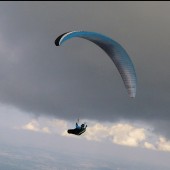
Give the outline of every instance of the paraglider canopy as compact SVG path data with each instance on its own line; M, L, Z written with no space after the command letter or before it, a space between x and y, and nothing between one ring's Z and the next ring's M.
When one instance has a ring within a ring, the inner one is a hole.
M134 98L136 94L136 82L137 80L135 70L132 62L129 56L123 47L118 43L110 38L99 33L94 32L80 31L70 31L72 32L67 32L59 36L55 41L55 45L58 46L59 46L66 41L72 38L77 37L86 39L94 43L104 50L116 66L121 76L128 93L131 98Z

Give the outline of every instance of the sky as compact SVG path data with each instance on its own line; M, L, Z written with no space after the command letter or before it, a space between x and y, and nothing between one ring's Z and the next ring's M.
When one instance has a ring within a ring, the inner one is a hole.
M55 2L51 1L23 2L16 1L12 2L0 2L0 110L0 131L1 135L0 144L0 169L19 169L20 164L22 170L29 170L28 165L41 170L50 169L106 169L110 170L159 169L168 170L170 166L170 116L169 112L170 108L170 63L169 52L170 44L169 40L170 28L170 2L149 1L145 2L101 2L75 1ZM84 39L74 38L57 47L54 43L56 38L63 33L76 30L81 30L98 32L115 40L125 48L133 63L137 74L137 90L135 99L129 98L120 75L112 61L98 46ZM86 122L88 126L86 132L79 137L67 134L67 129L75 127L75 122L80 117L80 123Z

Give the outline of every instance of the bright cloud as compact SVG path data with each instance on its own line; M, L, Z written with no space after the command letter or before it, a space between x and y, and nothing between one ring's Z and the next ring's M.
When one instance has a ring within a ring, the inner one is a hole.
M101 124L98 123L93 126L91 127L88 127L88 130L86 132L85 137L87 140L91 140L100 141L105 138L108 137L108 129L109 131L108 127L105 126Z
M148 149L156 150L155 146L152 144L148 142L144 142L144 147Z
M122 145L133 146L139 146L141 142L145 140L146 138L145 131L146 130L142 128L138 128L128 124L119 124L112 126L110 129L109 135L111 136L113 140L112 141L113 143Z
M137 146L143 141L146 139L145 130L141 128L135 128L134 126L127 124L119 124L121 123L110 126L106 126L99 124L95 124L94 126L90 127L86 133L85 137L88 141L89 140L101 141L102 139L109 138L111 139L113 143L122 145L133 146Z
M89 122L89 127L88 125L86 132L81 135L81 139L82 137L88 140L94 141L101 142L105 140L109 141L115 144L128 146L133 147L142 147L148 149L164 151L170 151L170 141L163 137L157 136L152 131L147 128L139 127L129 123L124 123L106 124L102 124L94 122ZM40 119L38 120L33 120L20 128L21 129L28 130L36 132L41 132L50 134L51 133L56 134L67 137L80 138L76 136L68 134L67 131L69 123L63 120L55 119L54 119L50 121L45 121Z
M67 123L66 121L57 119L49 120L48 121L43 119L40 119L36 120L34 119L32 120L28 123L24 125L20 128L15 128L17 129L21 129L37 132L50 133L48 134L53 133L55 133L60 135L64 135L64 134L66 135L68 127Z
M28 130L35 131L39 131L39 125L37 121L33 120L32 121L22 127L23 129Z
M170 141L169 141L165 138L164 137L160 137L158 142L156 143L157 147L158 150L165 151L170 151Z
M146 127L146 129L139 127L137 127L131 124L123 123L119 123L112 125L104 125L97 123L90 127L89 127L84 136L87 140L101 141L105 139L109 140L110 139L114 144L123 145L134 147L142 147L148 149L163 151L170 151L170 141L165 138L155 134L151 131L149 131Z
M41 127L39 123L37 122L39 121L33 120L27 124L21 127L23 128L21 129L28 130L36 132L51 133L48 127Z

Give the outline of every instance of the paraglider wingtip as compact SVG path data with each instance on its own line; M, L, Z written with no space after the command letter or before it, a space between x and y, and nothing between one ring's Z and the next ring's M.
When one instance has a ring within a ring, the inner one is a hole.
M58 39L55 40L55 45L58 46L60 45Z
M66 32L57 37L56 41L55 39L55 44L56 46L60 46L62 37L69 32Z

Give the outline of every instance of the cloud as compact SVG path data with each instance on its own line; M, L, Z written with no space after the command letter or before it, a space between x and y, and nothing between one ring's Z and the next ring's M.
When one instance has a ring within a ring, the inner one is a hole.
M156 134L154 133L154 129L148 128L143 128L131 123L121 122L112 124L110 123L101 124L94 121L88 121L88 126L85 133L84 132L81 136L71 135L73 134L68 134L67 131L70 128L75 128L70 122L60 119L55 119L49 120L41 118L37 119L34 119L29 122L21 127L15 129L29 130L29 131L60 135L60 136L80 139L84 138L88 141L101 142L110 142L117 145L122 145L130 147L139 147L147 149L155 150L160 151L166 151L170 152L170 141L164 137Z
M151 132L151 130L147 128L145 129L134 125L129 123L115 123L114 125L108 124L103 125L103 124L96 123L92 126L87 128L85 135L84 133L84 138L87 138L85 139L90 140L100 142L104 140L110 141L114 144L122 145L132 147L140 147L148 149L163 151L170 151L170 141L168 140L164 137L162 137L154 133L153 128Z
M39 125L37 121L33 120L32 121L22 127L23 129L28 130L35 131L39 131L39 126L38 128Z
M155 150L156 149L154 145L148 142L144 142L144 148Z
M160 137L158 142L156 143L157 147L158 150L165 151L170 151L170 140L165 139L167 138L161 137Z
M116 144L131 146L139 146L141 142L143 142L146 138L145 129L141 128L138 128L128 124L118 124L116 125L111 127L109 134L109 135L113 137L112 142Z
M64 133L66 134L68 127L68 122L60 119L52 119L52 120L41 118L37 118L39 119L33 119L28 123L27 123L24 125L20 127L15 127L15 129L20 129L32 131L37 132L39 132L51 134L54 133L52 134L64 135Z
M139 146L141 142L145 140L146 138L145 130L144 129L135 127L129 124L124 124L120 123L113 125L109 126L103 125L98 123L88 129L85 136L86 139L89 140L101 141L102 139L109 138L113 143L121 145L134 146Z
M40 127L40 124L37 122L39 121L33 120L32 121L23 126L22 125L22 129L36 132L51 133L51 132L48 127Z
M88 140L100 141L105 138L108 137L108 129L109 131L108 127L98 123L90 127L88 127L84 137Z

